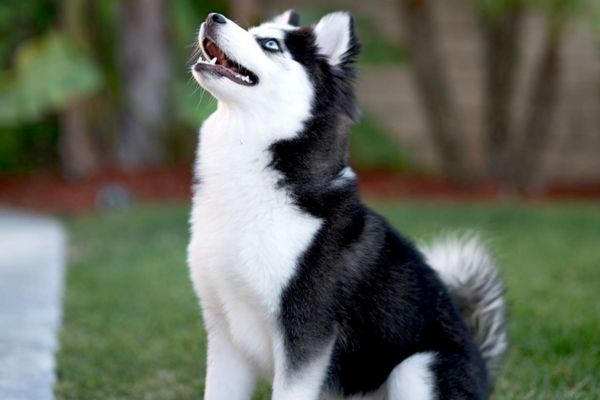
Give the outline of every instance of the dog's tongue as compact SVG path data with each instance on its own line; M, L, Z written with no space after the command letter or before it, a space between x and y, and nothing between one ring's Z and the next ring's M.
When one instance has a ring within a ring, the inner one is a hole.
M221 64L222 65L227 66L227 60L224 54L218 47L215 43L211 41L207 44L206 49L207 52L211 58L217 58L217 64Z

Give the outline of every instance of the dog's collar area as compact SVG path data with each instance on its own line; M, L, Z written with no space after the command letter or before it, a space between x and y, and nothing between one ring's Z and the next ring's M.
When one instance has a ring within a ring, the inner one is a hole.
M254 73L238 63L230 59L218 46L215 41L210 38L206 37L201 41L201 56L194 67L194 71L201 72L206 71L229 79L238 84L246 86L255 86L258 82L258 77ZM204 55L206 59L202 57Z

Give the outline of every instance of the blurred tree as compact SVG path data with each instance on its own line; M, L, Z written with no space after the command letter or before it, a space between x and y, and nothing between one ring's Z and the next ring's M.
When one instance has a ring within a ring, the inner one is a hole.
M90 124L87 112L86 97L76 97L69 101L60 112L60 118L61 134L59 142L59 152L63 174L67 177L73 179L81 179L97 171L100 166L100 157L89 130ZM89 53L90 47L85 16L86 3L79 0L62 0L61 5L61 12L62 26L66 36L75 45L80 49Z
M123 107L118 157L121 166L128 169L142 168L163 163L167 158L167 136L172 125L173 100L171 91L172 85L172 65L169 20L169 13L166 0L147 1L143 0L125 0L119 2L119 24L120 42L118 46L119 59L118 63L122 85Z
M489 178L501 178L506 172L507 165L509 161L509 143L512 127L512 102L515 93L516 73L518 69L520 58L521 31L525 8L524 0L476 0L476 9L478 13L483 33L484 51L483 58L485 78L484 91L484 124L483 128L486 156L486 172Z
M537 62L535 77L531 87L524 121L516 141L516 146L511 160L510 181L516 188L524 190L537 190L541 184L540 178L540 171L543 151L550 141L557 103L559 86L561 74L561 46L567 23L574 13L583 4L583 0L536 0L546 13L546 22L544 42L541 54Z
M59 152L64 174L71 177L83 177L99 166L143 167L179 157L186 160L193 152L194 135L189 135L215 106L208 99L198 104L198 86L189 82L190 74L185 64L190 52L189 43L195 45L198 25L210 11L226 12L228 0L159 2L107 0L102 2L70 0L1 0L0 5L0 138L0 170L25 171L41 167L56 166ZM177 91L177 96L171 96L171 90ZM173 121L177 129L170 129ZM174 70L172 63L180 67Z
M46 32L54 23L56 16L56 8L53 1L45 0L31 0L27 1L17 0L3 0L0 6L0 42L0 74L2 69L6 69L10 68L13 60L12 56L23 42L40 35Z
M445 72L439 46L435 23L432 18L431 6L428 0L400 0L400 4L405 28L405 36L406 44L410 53L412 70L427 116L427 120L430 125L430 129L443 170L447 176L457 183L469 182L471 177L463 141L464 136L454 97L451 92Z
M5 74L0 86L0 124L12 126L41 119L46 114L62 109L75 98L93 93L100 87L102 81L98 70L92 60L86 54L81 51L61 32L49 31L42 36L29 39L18 48L14 57L14 67Z
M484 42L484 52L483 57L486 74L484 89L484 132L483 139L486 145L486 176L498 179L508 187L526 190L534 188L539 182L541 164L541 155L550 140L557 102L560 78L560 55L561 45L568 21L586 0L475 0L474 4L481 23ZM460 182L469 177L465 149L461 142L464 138L454 99L447 82L431 12L431 3L427 0L400 0L406 29L405 38L409 49L416 83L424 103L431 131L444 170L448 177ZM524 14L529 7L544 11L546 18L545 40L529 91L527 107L522 125L513 130L512 101L515 93L516 73L519 67L519 47Z
M48 114L63 110L61 119L65 134L60 136L61 164L67 176L82 176L95 168L95 160L88 145L81 110L77 105L82 97L97 91L101 84L101 77L92 59L85 53L84 40L76 41L80 34L77 12L67 12L71 4L66 4L59 10L48 1L35 0L28 3L8 1L13 7L0 9L0 31L7 30L0 52L4 61L4 71L0 71L0 124L4 125L8 136L12 135L14 150L24 151L25 146L30 146L29 153L39 147L36 142L48 143L42 124L49 131L55 131L55 118L48 118ZM63 28L60 32L53 29L52 23L59 13ZM27 157L21 154L24 164L30 164ZM54 153L53 149L46 149L45 153ZM31 129L37 123L40 129Z

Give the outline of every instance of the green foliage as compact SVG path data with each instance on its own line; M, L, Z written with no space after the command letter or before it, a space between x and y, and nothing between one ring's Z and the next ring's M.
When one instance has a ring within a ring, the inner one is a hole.
M378 125L375 120L366 115L354 126L350 137L351 153L351 164L358 169L391 170L395 170L400 171L412 169L414 164L406 150L402 148L398 142L393 139L391 135Z
M394 64L398 64L406 61L406 52L399 40L390 40L383 35L375 22L360 15L353 15L355 20L355 28L360 41L362 45L361 53L358 59L359 66ZM302 25L308 25L316 23L321 17L330 12L336 11L338 9L322 7L324 8L309 8L304 10L300 10Z
M227 13L227 1L223 0L200 1L192 0L180 0L169 3L178 51L185 57L189 57L191 50L196 47L198 28L210 12L216 12Z
M548 10L552 12L569 12L575 10L579 8L585 4L586 0L530 0L531 4L540 8Z
M188 67L194 63L199 55L197 44L197 34L200 25L210 12L218 12L227 13L227 2L223 0L202 1L188 0L183 0L171 3L171 16L175 31L176 59L177 71L175 79L175 96L177 119L195 131L201 124L216 108L216 101L194 81Z
M201 125L206 118L216 110L216 100L207 92L200 88L195 81L189 81L187 84L179 83L176 86L177 118L192 127L197 128Z
M70 230L72 259L67 272L64 320L57 363L58 379L55 389L57 399L201 399L205 369L205 336L200 320L200 312L185 263L185 250L188 238L188 207L145 206L129 210L81 217L71 221ZM597 339L600 304L598 300L600 211L596 205L522 205L430 204L420 203L378 204L377 209L405 233L415 238L428 238L437 233L449 230L477 229L489 239L508 287L509 323L511 346L507 362L496 388L494 399L597 399L600 388L600 344ZM268 389L262 387L255 399L268 399Z
M46 32L56 22L56 2L48 0L1 0L0 8L0 93L14 75L13 68L16 61L15 54L23 43ZM56 119L47 118L42 121L32 122L10 127L0 125L0 172L28 172L35 169L52 167L56 162L58 135ZM0 108L0 115L5 111Z
M54 1L48 0L1 0L0 5L0 70L8 68L14 51L23 41L40 34L46 31L55 22L56 14L56 6Z
M100 73L89 56L78 50L62 34L51 32L42 37L29 40L17 51L14 74L0 86L0 123L10 125L37 120L46 113L60 109L76 97L94 92L100 87L101 81Z
M374 65L396 64L403 63L406 59L406 51L398 41L392 41L385 38L378 32L375 25L372 21L358 17L356 20L356 25L357 33L361 41L362 47L361 53L358 60L359 67Z
M589 1L586 8L586 12L589 19L595 31L598 38L600 38L600 2L593 1Z
M511 8L523 6L528 0L475 0L475 6L486 16L490 18L494 18L498 17Z
M59 134L58 129L58 124L55 118L50 118L43 121L26 124L22 124L17 127L4 127L0 126L0 172L11 173L27 173L41 169L53 169L57 164L57 158L58 138Z
M600 1L596 0L580 0L579 13L582 17L584 21L588 22L592 27L597 38L600 38Z
M475 6L487 17L492 19L499 17L512 8L523 7L540 10L548 14L552 19L557 20L565 19L583 10L586 4L592 4L598 0L475 0Z
M398 64L404 62L406 58L406 54L405 50L400 43L400 38L397 40L391 40L384 36L379 29L375 21L365 18L360 15L354 15L355 23L355 28L360 41L362 45L361 53L358 59L359 67L375 65Z
M530 0L535 8L536 7L546 14L551 34L556 41L564 34L564 29L567 22L576 15L581 13L587 0Z

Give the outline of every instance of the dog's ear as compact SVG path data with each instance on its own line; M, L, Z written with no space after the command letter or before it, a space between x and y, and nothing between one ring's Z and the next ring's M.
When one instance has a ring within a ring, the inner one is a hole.
M342 66L354 61L360 50L360 45L357 38L354 27L354 20L351 14L347 12L335 12L326 15L315 25L314 30L317 45L319 53L325 56L330 65L335 66Z
M270 22L278 24L290 25L295 26L300 26L300 14L294 10L290 9L279 15L273 18Z

